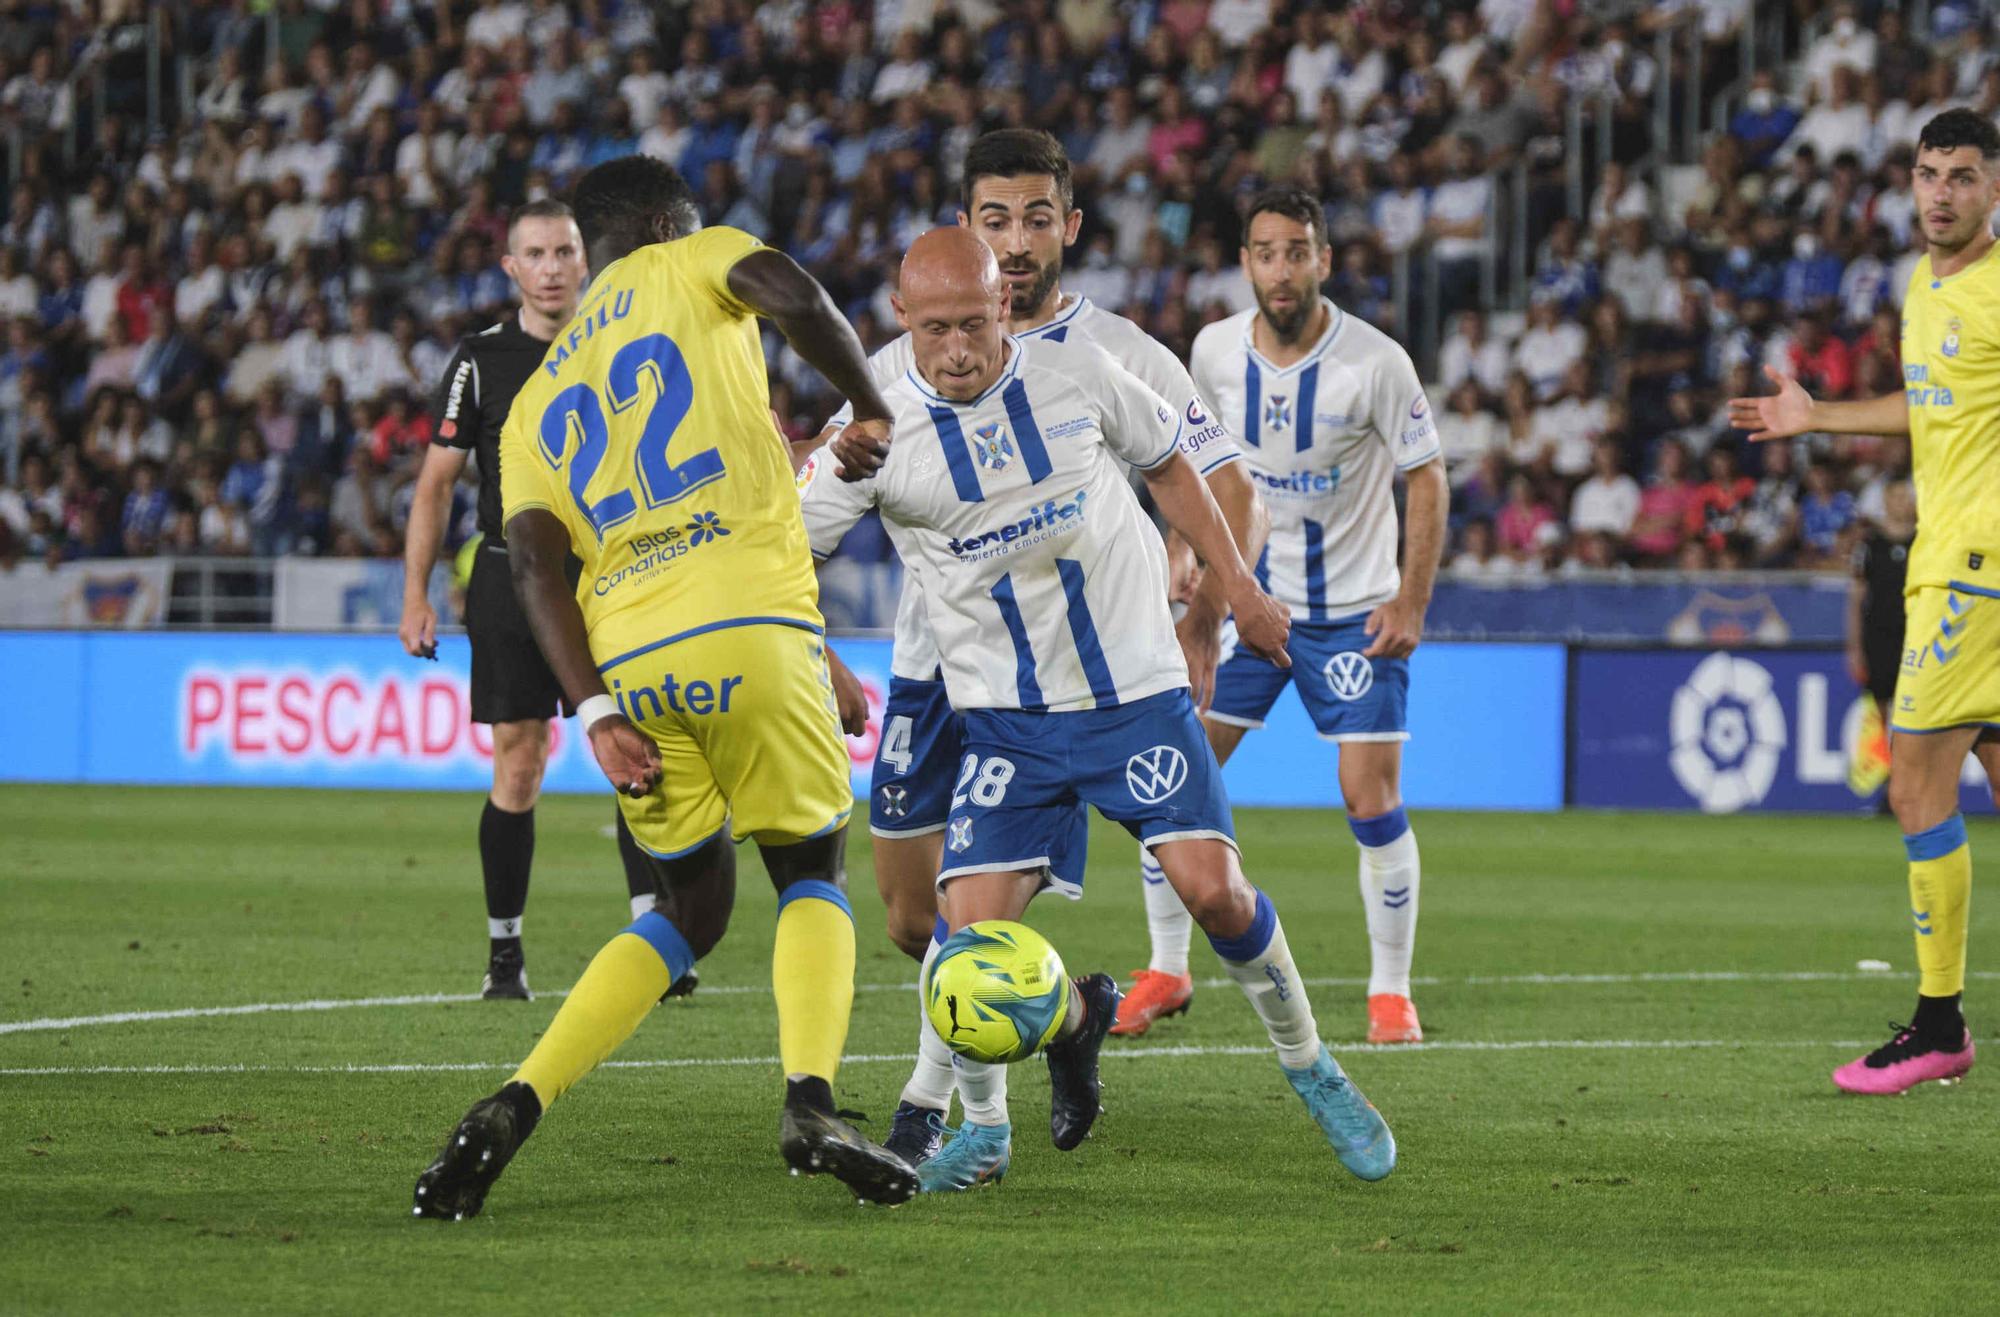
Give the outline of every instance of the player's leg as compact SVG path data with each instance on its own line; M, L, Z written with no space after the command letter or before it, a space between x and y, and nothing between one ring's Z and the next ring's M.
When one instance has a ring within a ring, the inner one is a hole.
M882 720L882 733L870 783L870 828L878 891L884 903L890 939L927 972L939 944L936 886L952 784L962 747L958 716L950 707L943 682L892 677ZM915 1167L941 1148L954 1082L951 1053L929 1024L918 995L918 1057L893 1114L886 1145Z
M622 809L614 808L615 833L628 888L628 900L632 918L637 919L671 897L657 861L647 854L633 838ZM688 997L699 985L699 976L697 968L690 968L667 992L667 997Z
M1149 844L1172 885L1265 1026L1289 1082L1300 1095L1345 1166L1364 1179L1380 1179L1394 1168L1395 1146L1386 1124L1355 1088L1320 1041L1304 980L1295 966L1274 904L1243 877L1220 769L1184 689L1105 712L1090 741L1091 757L1079 765L1080 793L1108 817L1125 824Z
M1889 791L1891 805L1903 832L1920 984L1915 1015L1885 1045L1833 1072L1835 1084L1849 1092L1896 1094L1926 1080L1955 1078L1971 1068L1974 1050L1961 1011L1972 862L1958 796L1961 769L1989 723L2000 723L2000 696L1987 665L1978 662L2000 639L2000 601L1936 587L1921 587L1907 598L1906 649L1895 696Z
M1422 1031L1409 989L1421 874L1418 845L1400 796L1401 740L1349 739L1340 742L1338 774L1349 826L1358 845L1360 887L1371 948L1371 969L1368 991L1369 1043L1409 1043L1422 1041Z
M1148 968L1135 972L1133 984L1122 999L1113 1032L1122 1036L1142 1036L1156 1020L1188 1010L1194 986L1187 959L1194 924L1154 856L1141 844L1141 878L1151 949ZM1288 679L1286 671L1250 653L1235 650L1233 628L1224 630L1224 657L1217 670L1216 687L1206 725L1218 762L1225 762L1246 731L1260 726Z
M852 1014L855 934L844 865L847 822L852 809L850 760L837 719L819 635L788 626L748 626L718 631L677 645L676 672L693 731L727 801L734 833L757 841L780 902L773 947L773 984L786 1089L780 1124L780 1154L796 1173L830 1172L866 1200L897 1203L917 1192L916 1175L901 1159L864 1138L836 1114L832 1091Z
M493 785L482 812L478 836L489 933L489 965L481 990L486 999L530 999L522 943L522 926L530 880L535 841L534 816L549 750L549 728L544 718L496 722L492 725Z
M455 1220L478 1214L489 1189L556 1099L620 1045L677 979L714 946L726 928L734 896L734 848L720 826L708 838L673 855L657 855L666 890L653 910L641 915L598 952L527 1059L499 1092L475 1104L454 1130L439 1157L419 1176L413 1211L416 1216ZM644 810L645 802L634 802L634 813Z

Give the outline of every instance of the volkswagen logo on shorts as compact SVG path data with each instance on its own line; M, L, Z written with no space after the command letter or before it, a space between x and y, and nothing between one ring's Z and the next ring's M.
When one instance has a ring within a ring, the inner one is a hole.
M907 791L903 786L896 784L887 784L880 789L881 811L884 817L894 819L906 817L908 808Z
M1126 766L1126 782L1135 800L1142 804L1155 804L1172 796L1184 785L1188 775L1188 765L1185 757L1175 746L1159 745L1131 757Z
M1372 687L1374 676L1371 662L1359 651L1346 651L1334 654L1323 667L1324 676L1333 695L1344 702L1353 702L1365 696Z

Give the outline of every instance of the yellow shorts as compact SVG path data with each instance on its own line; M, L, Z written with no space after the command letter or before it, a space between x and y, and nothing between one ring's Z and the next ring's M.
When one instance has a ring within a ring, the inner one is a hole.
M2000 595L1955 584L1949 587L1921 586L1907 594L1904 653L1891 710L1891 726L1897 731L1923 733L1962 727L2000 727Z
M794 625L753 624L718 628L625 658L602 670L605 681L620 707L659 747L663 770L662 784L645 798L618 797L628 825L639 846L658 858L677 858L703 845L727 828L735 838L783 845L823 834L844 825L852 809L850 762L838 723L821 635Z

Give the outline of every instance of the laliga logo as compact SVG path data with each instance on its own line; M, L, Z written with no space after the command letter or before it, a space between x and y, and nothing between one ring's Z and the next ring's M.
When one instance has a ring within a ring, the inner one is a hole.
M1135 800L1142 804L1155 804L1172 796L1185 784L1188 774L1187 761L1180 751L1171 746L1159 745L1131 757L1128 761L1125 772L1128 788Z
M1700 663L1674 697L1670 711L1671 767L1679 783L1707 813L1730 813L1762 802L1771 790L1788 737L1784 712L1768 670L1753 661L1718 652Z

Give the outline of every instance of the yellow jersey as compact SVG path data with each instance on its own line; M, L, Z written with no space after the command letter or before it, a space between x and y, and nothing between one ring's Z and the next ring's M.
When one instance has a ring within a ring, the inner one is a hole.
M717 226L674 241L642 247L597 273L576 316L557 338L512 404L499 444L504 520L535 507L559 517L584 568L577 590L594 657L601 667L691 635L734 625L773 623L822 629L814 570L786 445L771 422L767 376L755 314L728 289L727 274L736 262L762 245L741 230Z
M1960 583L2000 592L2000 243L1969 267L1943 279L1934 278L1928 253L1918 262L1907 290L1903 313L1901 346L1919 530L1909 560L1907 589Z

